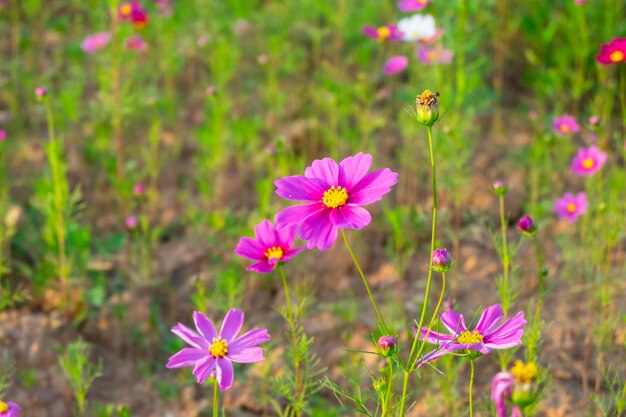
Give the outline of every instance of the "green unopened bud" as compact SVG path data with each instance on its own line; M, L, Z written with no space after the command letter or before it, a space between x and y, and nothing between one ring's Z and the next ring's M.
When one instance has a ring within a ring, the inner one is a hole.
M432 93L430 90L426 90L416 98L416 118L418 122L426 126L432 126L438 122L440 118L439 111L439 92Z
M387 383L385 379L383 378L379 378L373 381L373 386L374 390L380 393L386 392L387 387Z

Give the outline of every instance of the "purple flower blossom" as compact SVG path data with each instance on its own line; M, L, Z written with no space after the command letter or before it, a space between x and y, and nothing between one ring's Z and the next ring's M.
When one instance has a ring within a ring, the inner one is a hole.
M440 272L445 272L450 269L453 265L453 260L451 254L445 249L437 249L433 251L432 255L432 261L433 269Z
M485 309L473 330L467 328L463 315L449 309L442 315L441 321L451 334L447 334L430 331L425 327L421 329L420 336L422 340L428 335L425 342L438 345L438 348L428 353L418 360L418 368L449 353L461 351L472 351L487 354L493 350L506 349L520 345L526 322L523 311L518 312L515 316L502 322L504 314L499 303Z
M254 228L255 239L247 237L242 237L235 249L234 253L244 258L253 260L257 262L247 267L246 270L262 273L269 273L281 262L287 261L306 248L304 246L292 248L296 235L296 226L286 227L277 231L269 220L265 220Z
M40 100L47 96L47 87L43 86L39 86L35 88L35 96Z
M533 219L527 214L526 214L519 220L517 225L518 227L522 232L531 234L535 232L536 228Z
M145 191L145 187L143 183L136 183L133 188L133 195L138 196L139 196L143 195Z
M99 51L106 47L111 40L112 36L110 32L99 32L85 38L81 44L81 49L85 52L91 54Z
M571 166L572 171L577 175L582 176L586 175L590 176L597 172L607 161L607 153L603 152L597 146L593 145L588 148L580 148L576 156L572 159Z
M431 0L401 0L397 5L400 10L404 12L412 12L421 10L429 4Z
M142 36L138 35L136 35L129 38L125 41L125 49L131 51L135 51L142 52L146 50L147 48L147 44L144 40Z
M276 194L289 200L306 202L307 204L285 208L276 215L277 229L299 224L298 236L307 242L309 248L316 247L321 250L328 250L336 240L339 229L361 229L371 223L371 215L363 206L378 202L397 183L398 174L387 168L368 173L372 162L372 155L360 153L347 158L338 164L330 158L313 161L312 165L306 169L303 176L289 176L276 181Z
M561 136L565 136L571 133L576 133L580 131L580 127L575 117L570 115L564 115L554 119L553 124L553 128L557 134Z
M417 57L419 62L425 65L444 64L450 64L452 60L454 54L452 50L445 49L438 47L427 47L423 46L417 48Z
M398 74L404 71L408 65L408 58L404 56L398 55L399 56L394 56L387 60L383 65L383 73L388 76Z
M11 402L6 402L0 401L0 417L19 417L19 416L21 412L21 408L18 404Z
M391 349L395 348L397 344L397 339L392 336L386 335L380 337L377 344L383 351L388 351Z
M515 383L515 379L511 373L507 372L499 372L493 377L492 382L491 397L494 402L496 410L496 417L508 417L507 408L507 399L510 399L512 394L511 389ZM514 406L512 412L511 417L518 417L520 414L518 406Z
M615 64L626 63L626 38L614 38L609 44L605 44L601 45L600 51L596 57L597 62L604 65L610 65Z
M575 196L571 193L566 193L559 199L555 203L553 209L560 218L565 219L573 223L577 221L578 217L585 213L588 208L588 201L585 192L580 192Z
M138 225L138 220L137 216L133 215L126 217L125 223L126 227L130 230L131 230L135 229Z
M210 376L214 375L222 392L231 388L234 378L233 363L252 363L264 360L263 351L258 345L270 340L270 336L266 328L255 328L242 335L237 337L243 325L244 313L236 309L232 309L226 314L219 334L213 323L201 312L193 312L193 318L197 332L179 323L170 330L192 347L184 348L170 358L166 365L168 369L194 366L192 373L197 379L198 383L202 383Z
M401 41L403 34L395 25L388 25L382 26L377 28L372 26L367 25L363 27L362 32L365 36L375 39L381 42L389 41L394 42Z

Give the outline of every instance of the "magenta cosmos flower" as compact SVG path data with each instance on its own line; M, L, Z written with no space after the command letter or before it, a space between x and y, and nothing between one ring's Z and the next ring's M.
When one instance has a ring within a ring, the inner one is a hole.
M588 148L581 148L573 159L571 165L572 171L577 175L582 176L586 175L590 176L597 172L607 161L607 153L603 152L597 146L593 145Z
M576 133L580 131L580 127L575 117L570 115L564 115L554 119L553 124L553 128L559 135L564 136L571 133Z
M81 44L81 48L84 52L92 54L101 50L108 45L112 37L111 32L100 32L89 36L85 38Z
M237 255L257 262L247 267L246 270L262 273L269 273L277 266L279 262L288 261L301 251L305 249L305 247L292 248L296 235L296 226L287 227L281 230L276 230L269 220L265 220L254 227L255 239L247 237L242 237L239 242L234 251Z
M421 10L429 4L431 0L401 0L397 5L400 10L404 12L412 12Z
M321 250L330 249L337 237L338 229L360 229L371 223L371 215L367 210L361 207L379 201L398 181L398 174L387 168L368 173L372 162L372 155L360 153L342 160L339 164L330 158L313 161L312 165L306 169L303 176L289 176L276 181L276 194L289 200L302 201L308 204L285 208L276 215L277 229L300 224L297 235L307 242L309 248L316 247Z
M6 402L0 401L0 417L19 417L19 416L21 412L21 408L18 404L11 402Z
M418 47L417 52L417 57L419 62L426 65L441 64L450 64L452 60L453 56L453 51L446 49L440 48L422 47Z
M170 330L192 347L184 348L170 358L166 366L168 369L194 366L192 373L197 379L198 383L202 383L210 376L215 376L222 392L228 390L233 384L234 374L232 362L239 363L252 363L264 360L263 349L257 346L270 340L270 336L266 328L255 328L238 337L237 336L243 325L244 313L236 309L232 309L226 314L219 334L213 323L201 312L193 312L193 318L197 332L179 323Z
M512 388L515 383L515 379L511 373L504 371L498 373L493 377L492 382L491 397L494 402L497 417L508 417L507 406L507 400L511 398L512 392ZM513 406L511 417L520 417L520 411L517 406Z
M364 26L362 30L363 34L370 38L375 39L382 42L387 41L391 41L393 42L402 40L402 32L394 25L386 25L377 28L372 26Z
M553 209L560 218L565 219L571 222L576 222L579 216L580 216L586 212L588 208L588 203L586 195L583 191L574 196L572 193L566 193L559 199L555 203Z
M408 64L408 58L404 56L398 55L399 56L394 56L387 60L383 65L383 73L389 76L398 74L402 72L407 68Z
M626 38L618 38L611 40L611 43L602 45L600 51L596 57L597 61L602 64L607 65L622 63L626 62Z
M506 349L520 345L526 322L523 311L518 312L514 317L503 321L504 314L499 303L485 309L473 330L467 328L463 315L447 309L440 319L450 334L441 333L430 331L426 328L421 329L420 337L422 341L428 332L426 343L437 344L438 348L424 355L418 362L418 368L451 352L472 351L487 354L492 350Z

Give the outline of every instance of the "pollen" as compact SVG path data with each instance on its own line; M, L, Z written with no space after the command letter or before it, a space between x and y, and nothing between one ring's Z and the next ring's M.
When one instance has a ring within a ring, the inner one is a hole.
M574 213L576 210L576 205L574 203L570 203L566 206L566 210L571 213Z
M458 338L458 343L463 344L475 344L483 341L484 337L476 330L470 333L470 332L471 331L467 330L460 334Z
M529 383L533 381L537 378L538 371L537 367L534 363L530 362L526 364L520 360L517 360L511 371L510 371L514 378L521 383Z
M383 27L379 27L377 30L377 34L380 40L384 40L390 37L391 33L390 29L388 27L384 26Z
M625 57L625 56L624 52L620 51L613 51L609 56L609 60L610 58L611 62L616 63L624 61Z
M438 102L439 92L433 93L429 90L425 90L423 93L417 96L416 103L418 105L431 107L437 104Z
M264 252L264 256L268 259L281 259L284 253L282 248L278 246L274 246L269 248Z
M568 133L570 130L569 126L566 124L561 124L559 128L561 132L566 133Z
M7 412L9 409L8 404L4 403L5 402L0 401L0 414Z
M593 159L589 158L585 158L582 162L582 167L586 169L590 169L594 167L595 164L594 163Z
M214 358L220 358L225 357L228 352L228 348L227 343L224 339L213 338L211 346L210 345L209 350L211 354Z
M324 192L323 196L322 201L325 206L329 208L337 208L342 206L346 203L348 199L348 195L346 189L340 186L333 186Z

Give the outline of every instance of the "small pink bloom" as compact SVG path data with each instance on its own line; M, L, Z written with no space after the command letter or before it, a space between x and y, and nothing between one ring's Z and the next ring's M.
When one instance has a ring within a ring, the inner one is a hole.
M130 51L131 50L141 52L145 51L147 49L147 45L143 38L139 35L135 35L127 39L125 43L125 49Z
M206 93L208 96L212 96L216 94L217 92L217 87L216 87L212 85L208 87L207 86Z
M135 229L138 225L138 220L137 216L133 215L127 217L125 223L127 228L131 230Z
M6 138L6 131L4 129L0 129L0 142L3 142Z
M11 402L4 402L0 401L0 417L19 417L21 412L21 408L18 404Z
M586 0L575 0L575 4L581 6L579 5L584 5L585 1Z
M38 99L42 99L47 96L47 88L43 86L40 86L35 88L35 94Z
M259 65L265 65L268 61L269 59L267 54L262 54L258 56L257 61Z
M598 116L592 115L594 116L590 116L588 121L590 125L595 126L599 125L600 121L600 119Z
M404 56L394 56L389 59L384 63L383 68L383 73L386 75L395 75L400 73L404 71L408 65L408 58Z
M573 159L571 165L571 169L576 175L583 176L585 175L590 176L597 172L607 161L607 153L603 152L597 146L593 145L588 148L581 148Z
M85 38L81 44L81 48L84 52L92 54L101 50L108 45L111 40L112 36L110 32L100 32L89 36Z
M596 57L597 62L606 65L617 64L626 62L626 38L616 38L611 41L611 43L602 45L600 51Z
M580 192L574 196L572 193L565 193L562 197L555 202L553 209L560 218L565 219L573 223L577 221L578 217L585 213L589 207L585 192Z
M441 48L421 47L417 47L417 57L419 62L426 65L441 64L450 64L452 60L453 56L453 51L446 49Z
M420 44L430 45L435 43L436 42L440 39L441 39L444 33L444 29L442 28L437 28L432 36L421 39L419 41Z
M140 196L144 194L145 190L145 188L143 184L142 183L138 183L134 185L133 190L133 194L136 196Z
M400 10L404 12L412 12L421 10L429 4L431 0L401 0L397 5Z
M575 117L570 115L564 115L554 119L553 124L553 128L557 134L561 136L565 136L572 133L576 133L580 131L580 127Z
M536 110L532 109L528 111L528 117L532 120L536 120L538 116L538 114Z
M403 33L394 25L386 25L377 28L372 26L363 26L362 33L366 36L375 39L381 42L389 41L394 42L402 40Z

